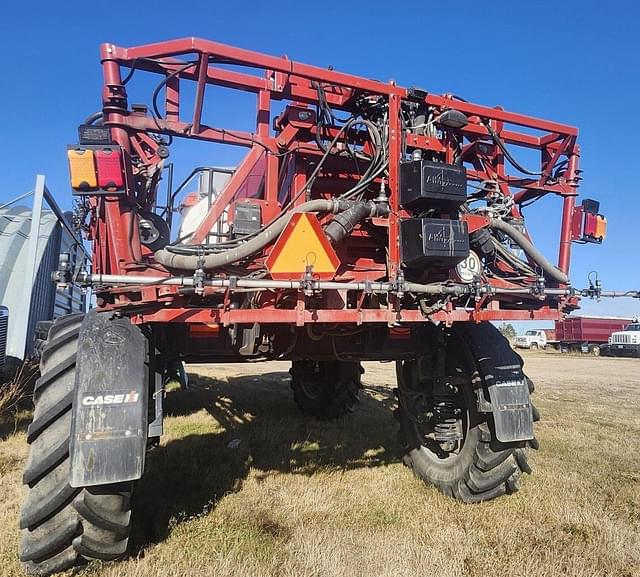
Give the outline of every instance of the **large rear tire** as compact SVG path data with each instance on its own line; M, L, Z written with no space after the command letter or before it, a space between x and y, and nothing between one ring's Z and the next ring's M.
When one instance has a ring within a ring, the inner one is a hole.
M39 362L43 352L51 326L53 325L53 321L48 320L44 321L39 321L36 325L33 344L33 353L32 355L34 360Z
M488 367L486 358L482 359L482 371L471 353L470 340L480 339L494 351L490 362L493 367L517 367L529 386L529 392L533 392L533 384L522 372L522 359L510 346L507 340L489 323L480 324L462 323L456 325L446 339L443 364L447 385L445 390L437 385L435 378L424 377L425 369L420 367L421 362L433 367L438 361L434 357L397 362L399 406L395 413L400 425L399 439L405 450L404 462L423 481L436 487L443 493L468 503L491 500L506 493L513 493L519 489L519 480L523 472L532 472L527 460L527 446L537 448L537 440L507 443L497 441L491 413L480 413L477 408L476 389L481 386ZM539 420L539 412L533 407L533 420ZM449 434L451 440L441 441ZM445 410L447 419L440 418Z
M302 411L319 419L328 420L344 416L354 411L359 401L359 394L361 387L361 376L364 371L358 361L319 361L303 360L293 362L290 372L292 378L291 383L295 402Z
M83 315L75 314L57 319L50 328L40 361L41 377L37 380L34 391L34 417L27 434L30 451L22 482L27 486L20 519L21 536L20 558L29 574L48 575L81 565L95 559L111 560L125 555L130 527L130 501L132 483L81 488L74 488L69 485L69 450L78 340Z

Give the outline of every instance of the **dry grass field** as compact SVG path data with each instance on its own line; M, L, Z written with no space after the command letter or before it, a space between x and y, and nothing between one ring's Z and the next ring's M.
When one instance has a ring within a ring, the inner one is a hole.
M367 363L363 399L358 413L333 423L316 422L299 414L290 396L286 363L191 367L194 390L167 394L166 434L160 447L149 453L147 473L136 491L135 522L130 558L119 563L90 565L79 574L98 577L223 577L462 576L485 577L516 576L640 576L640 361L632 359L584 358L541 353L526 356L526 370L537 383L536 402L543 415L536 431L542 448L530 458L535 473L523 480L521 493L487 503L465 506L420 483L401 463L392 413L394 368L391 364ZM0 451L0 576L22 576L17 557L21 470L26 457L25 429L28 413L23 412L1 424Z

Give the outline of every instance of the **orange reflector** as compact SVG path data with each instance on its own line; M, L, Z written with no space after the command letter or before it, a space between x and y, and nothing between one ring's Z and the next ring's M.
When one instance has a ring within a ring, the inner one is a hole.
M323 231L316 216L310 213L295 213L292 217L276 242L265 263L273 279L281 280L292 279L300 279L304 276L308 265L312 267L314 278L321 280L331 280L334 276L340 262L334 250Z
M607 219L601 215L597 215L596 221L595 232L595 237L603 241L606 236L607 230Z
M68 156L71 181L71 185L74 189L84 191L92 189L97 187L97 180L94 159L94 154L93 150L85 149L68 149Z

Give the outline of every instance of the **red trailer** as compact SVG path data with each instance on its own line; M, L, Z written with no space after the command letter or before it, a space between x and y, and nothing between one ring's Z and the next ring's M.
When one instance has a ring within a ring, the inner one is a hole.
M633 320L628 318L612 317L595 317L581 316L579 317L569 317L555 322L555 337L559 348L563 351L578 351L591 353L599 356L601 345L606 344L610 335L614 332L622 330Z

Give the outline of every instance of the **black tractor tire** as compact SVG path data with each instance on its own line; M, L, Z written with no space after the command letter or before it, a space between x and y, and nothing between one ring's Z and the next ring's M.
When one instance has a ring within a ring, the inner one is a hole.
M33 343L33 351L32 356L34 360L39 361L42 355L49 333L54 321L48 320L40 321L36 324Z
M365 372L358 361L322 361L302 360L293 362L290 371L291 377L291 385L294 395L294 400L302 412L323 420L329 420L338 418L354 412L359 400L359 392L362 387L361 376Z
M477 360L473 358L468 341L475 338L490 343L493 354L489 364L494 367L517 366L522 367L522 360L496 328L489 323L455 323L451 341L447 347L446 364L454 375L472 372L473 376L469 383L462 386L459 395L462 411L466 413L463 439L457 453L445 453L435 441L426 439L420 424L410 410L411 394L403 391L407 386L416 390L425 385L411 385L408 381L417 361L399 361L397 365L399 387L397 391L399 405L395 412L400 425L399 440L405 451L403 462L425 483L437 487L442 493L467 503L486 501L518 491L521 473L532 473L527 458L527 447L538 449L538 440L504 443L496 439L492 413L480 413L477 409L477 401L474 389L482 382L488 368L487 359L482 358L482 370ZM522 373L527 382L530 395L534 389L533 382ZM532 405L534 422L540 419L539 411Z
M84 314L75 314L59 318L51 326L40 362L41 375L33 389L34 415L26 437L31 449L22 480L27 487L20 518L21 539L20 546L20 559L28 573L34 575L50 575L97 559L110 560L125 555L130 527L130 502L132 483L81 488L74 488L69 485L70 469L69 449L75 380L76 356L80 328Z

